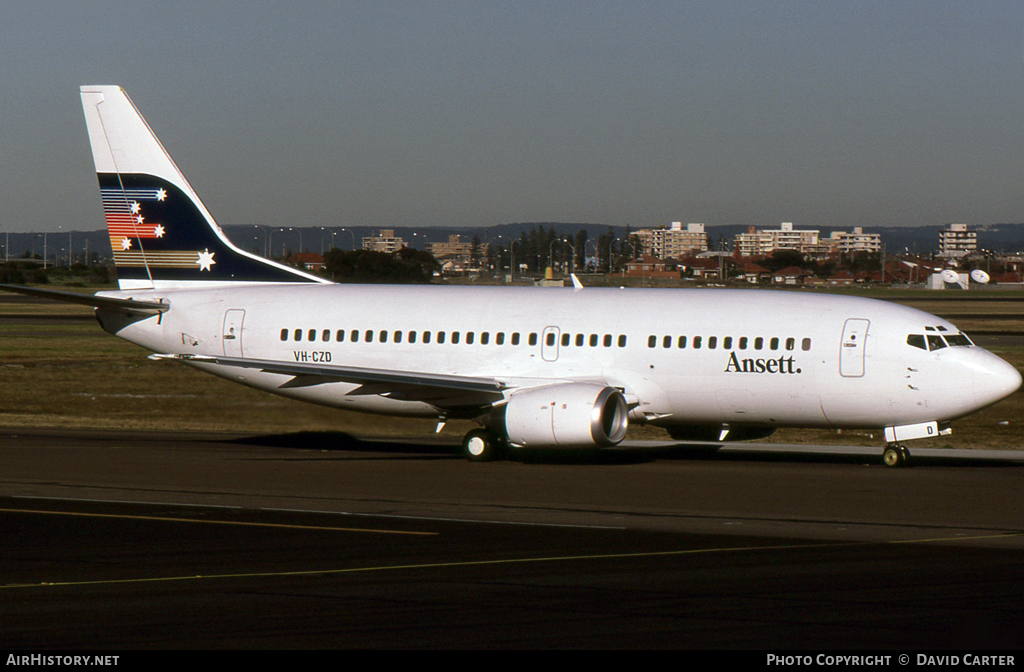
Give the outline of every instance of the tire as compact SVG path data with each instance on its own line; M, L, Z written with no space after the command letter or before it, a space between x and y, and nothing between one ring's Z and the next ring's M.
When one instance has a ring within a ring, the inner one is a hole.
M474 462L481 462L492 461L499 458L502 453L500 440L492 433L483 429L475 429L466 434L462 443L463 453L468 460Z
M888 467L894 468L903 466L905 462L905 458L906 454L905 449L900 446L887 446L883 453L883 463Z

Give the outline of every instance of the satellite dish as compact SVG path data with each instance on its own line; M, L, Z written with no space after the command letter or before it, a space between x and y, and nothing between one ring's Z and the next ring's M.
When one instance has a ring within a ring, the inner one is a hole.
M990 281L990 277L985 271L978 269L971 271L970 275L971 279L977 283L981 284L985 284Z
M941 272L941 278L945 283L954 284L959 282L960 278L959 274L955 271L951 269L946 269Z

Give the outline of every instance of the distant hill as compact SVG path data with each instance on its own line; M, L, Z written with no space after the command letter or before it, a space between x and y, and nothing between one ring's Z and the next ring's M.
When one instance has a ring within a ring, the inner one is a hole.
M240 248L263 255L273 243L272 255L280 257L287 250L293 252L306 251L318 253L329 249L332 245L344 250L361 247L363 237L377 235L381 227L271 227L248 225L229 225L223 227L229 238ZM483 242L506 242L541 226L563 235L574 235L581 229L587 230L588 238L594 239L608 232L609 227L619 239L625 235L625 227L591 223L545 222L525 222L476 227L451 228L394 227L395 234L417 249L424 249L426 242L447 242L449 235L459 235L468 242L475 234ZM7 251L2 248L9 239L11 259L26 253L42 255L45 247L51 264L56 258L66 265L69 232L44 233L3 233L3 226L0 230L0 262ZM912 253L927 254L937 249L939 232L945 225L917 227L863 227L867 233L880 233L887 252L896 253L906 250ZM978 247L1000 253L1019 253L1024 251L1024 223L1000 223L970 228L978 233ZM70 240L76 261L81 261L87 248L91 259L104 261L110 258L111 252L107 231L102 229L91 231L71 231ZM730 246L735 235L747 231L747 225L707 226L709 242L715 248L723 240ZM827 237L833 228L820 228L821 235Z

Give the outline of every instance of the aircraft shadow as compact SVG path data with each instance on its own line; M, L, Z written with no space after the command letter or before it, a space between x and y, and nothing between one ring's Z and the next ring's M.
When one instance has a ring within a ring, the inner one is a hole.
M591 465L641 464L662 460L740 462L768 462L873 465L882 465L881 447L876 455L791 451L766 451L753 448L747 451L732 445L728 451L721 451L719 444L688 443L676 446L632 447L625 449L561 450L557 449L511 450L506 460L528 464ZM367 453L366 459L406 459L439 460L464 459L459 445L452 443L450 439L418 437L381 437L361 438L344 432L304 431L291 433L248 436L226 441L230 444L304 450L315 450L330 453ZM954 456L917 455L912 452L911 466L949 468L1007 467L1024 468L1024 462L1011 460L970 458Z
M226 441L230 444L305 450L315 450L333 453L385 453L391 456L382 458L378 455L371 459L407 459L411 457L422 459L461 459L459 446L455 445L425 441L420 437L412 439L381 437L377 438L361 438L342 432L318 431L305 431L292 433L249 436Z

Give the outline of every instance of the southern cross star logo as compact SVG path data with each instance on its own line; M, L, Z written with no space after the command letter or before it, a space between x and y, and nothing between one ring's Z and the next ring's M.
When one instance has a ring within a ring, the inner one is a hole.
M157 225L154 230L154 235L155 233L156 238L161 238L164 236L165 230L162 225Z
M216 263L213 258L215 253L209 253L208 248L198 254L198 258L196 263L200 266L200 271L206 270L212 272L211 266Z
M166 199L167 193L165 189L161 188L156 192L156 199L159 201L163 201Z
M121 246L122 250L129 250L131 247L131 241L128 237L124 237L121 242Z

